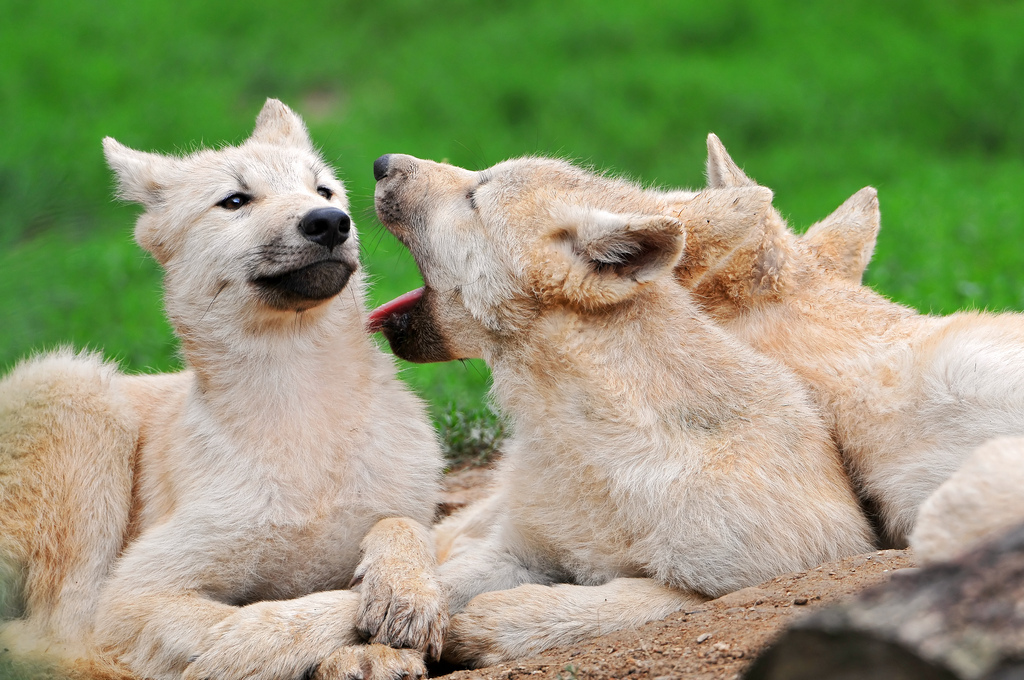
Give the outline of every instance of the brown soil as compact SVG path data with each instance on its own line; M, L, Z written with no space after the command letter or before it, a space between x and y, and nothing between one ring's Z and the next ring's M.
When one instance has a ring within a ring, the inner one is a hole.
M549 650L541 656L477 670L460 670L441 676L453 680L482 678L490 680L537 679L656 679L682 678L696 680L738 678L744 669L792 619L885 581L899 570L915 566L908 550L885 550L854 556L798 573L786 574L759 586L747 588L635 630L609 634L579 646ZM481 496L490 474L485 468L467 468L449 475L448 509L454 509Z

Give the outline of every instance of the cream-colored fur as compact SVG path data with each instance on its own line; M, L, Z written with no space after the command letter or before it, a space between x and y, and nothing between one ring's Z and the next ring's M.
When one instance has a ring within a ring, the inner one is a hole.
M758 187L666 196L622 181L600 177L555 160L520 158L478 173L397 154L377 160L376 207L382 222L411 249L427 284L419 300L385 307L373 315L399 355L418 361L482 356L492 368L495 400L510 419L514 433L499 464L496 494L438 527L438 546L447 559L438 569L455 613L445 655L472 664L488 664L662 617L679 608L798 569L871 548L870 535L832 441L799 381L778 363L753 351L712 324L671 276L684 247L684 226L712 219L728 223L762 219L770 206L771 192ZM669 201L688 200L678 219L664 216Z
M166 311L182 342L188 369L176 375L124 375L95 356L62 351L23 362L0 385L0 554L7 573L20 578L24 615L2 627L2 643L16 652L52 654L88 675L98 668L150 678L362 678L424 673L421 651L439 651L447 616L444 599L433 577L433 546L426 526L432 520L440 476L440 452L420 402L397 380L393 363L364 333L363 280L354 230L335 243L304 236L323 225L307 221L315 210L333 220L336 237L348 228L345 190L313 148L301 120L280 102L268 99L251 138L239 146L175 157L133 151L108 138L104 148L123 197L144 204L135 237L163 265ZM364 638L412 650L360 644ZM360 589L345 590L355 577Z
M922 505L910 542L918 561L928 564L952 559L990 539L1024 522L1024 437L994 439L977 448L967 459Z
M703 255L703 268L688 270L685 258L676 274L685 287L692 289L702 308L726 329L756 349L785 363L808 384L841 448L859 494L879 511L883 530L895 544L905 545L923 502L961 466L971 451L992 437L1024 434L1024 317L1018 314L959 313L945 317L926 316L887 299L860 284L860 276L869 260L879 225L875 191L866 188L850 199L835 214L798 238L774 209L763 223L750 222L747 230L708 229L704 234L691 233L686 250ZM712 188L751 187L755 184L735 165L716 136L709 136L708 175Z

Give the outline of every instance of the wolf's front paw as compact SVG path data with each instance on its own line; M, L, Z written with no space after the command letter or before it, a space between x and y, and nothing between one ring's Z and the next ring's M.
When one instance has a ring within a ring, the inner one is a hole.
M395 649L379 644L371 644L363 646L342 647L333 653L318 666L313 680L395 680L406 679L417 680L426 676L426 669L421 653L410 649Z
M361 600L356 624L358 629L372 643L377 643L396 648L409 648L428 654L435 659L439 657L448 623L448 606L444 590L430 569L391 558L379 560L371 564L362 563L356 571L356 581L361 583Z

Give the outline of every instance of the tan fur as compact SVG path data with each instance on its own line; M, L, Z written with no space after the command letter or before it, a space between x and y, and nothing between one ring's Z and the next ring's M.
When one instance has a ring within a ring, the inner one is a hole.
M733 231L722 246L715 245L718 260L696 278L681 266L677 278L722 326L755 348L787 364L809 385L835 436L861 496L878 509L884 531L897 545L905 545L922 502L961 465L970 452L991 437L1024 434L1024 317L1018 314L959 313L946 317L926 316L890 301L859 283L872 251L879 224L875 191L865 188L802 238L792 233L774 209L762 223L750 222L748 232L737 237ZM709 136L708 174L712 187L753 186L753 182L739 171L715 136ZM692 234L687 248L702 248Z
M391 677L398 672L423 675L422 651L439 651L446 618L445 602L435 582L429 532L439 484L440 453L421 404L397 381L393 364L364 333L363 283L355 234L335 244L318 244L299 231L312 210L348 211L344 188L313 149L301 120L279 101L267 100L252 137L239 146L175 157L133 151L108 138L104 148L123 197L143 203L135 237L165 268L165 308L182 342L188 370L172 375L128 376L96 357L64 350L21 363L0 385L0 560L25 604L6 607L19 617L0 628L3 645L17 652L55 655L87 676L135 675L150 678L297 678L318 668L315 678ZM251 200L236 211L223 206L224 199L241 191ZM377 645L361 646L363 638L419 650L398 652ZM356 574L362 582L358 590L344 590Z
M546 159L515 159L479 173L393 154L375 192L379 217L412 251L427 284L422 299L409 309L394 310L382 326L397 353L419 361L482 356L492 368L495 400L511 420L513 436L499 465L497 489L492 497L441 524L437 541L447 558L438 574L450 590L454 616L445 654L471 664L491 663L665 616L679 607L870 547L869 533L827 430L797 379L779 364L750 350L712 324L671 277L685 244L684 227L712 219L726 226L765 216L772 194L756 187L671 196L689 207L665 218L668 202L662 194Z
M475 597L464 611L453 618L444 656L454 661L477 666L488 666L512 659L528 657L546 649L624 629L636 628L650 621L664 618L681 609L699 602L692 592L665 585L652 578L616 578L601 585L585 586L566 584L545 585L529 584L510 589L483 593Z
M872 257L880 225L880 213L876 190L871 187L865 187L854 194L825 219L812 225L802 238L823 268L838 277L859 284Z

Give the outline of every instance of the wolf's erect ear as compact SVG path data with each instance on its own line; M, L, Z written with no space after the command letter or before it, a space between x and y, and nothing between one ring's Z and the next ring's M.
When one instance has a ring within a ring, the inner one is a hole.
M164 204L164 190L174 179L177 159L158 154L138 151L125 146L108 136L103 141L105 158L117 177L117 196L122 199L142 204L148 211L139 217L135 230L135 237L139 245L154 255L159 262L166 263L170 255L169 235L157 228L158 222L153 216Z
M559 252L567 258L564 266L556 267L559 271L554 277L563 296L573 302L591 308L618 302L627 298L642 286L670 272L681 254L685 239L681 223L672 217L619 214L596 209L571 206L562 210L558 217L563 227L555 236Z
M735 163L731 158L719 138L713 133L709 133L707 140L708 156L706 169L709 188L741 187L756 186L756 182L749 178Z
M771 203L773 195L770 189L754 185L750 186L709 189L700 192L690 200L675 207L687 235L685 251L676 269L676 278L684 285L693 285L709 270L716 266L731 253L749 239L752 233L759 229L772 209Z
M251 139L264 143L313 150L313 145L302 119L287 106L276 99L268 98L257 118L255 127Z
M117 183L116 194L120 199L141 204L148 208L154 207L161 202L161 194L166 184L166 177L173 160L159 154L138 151L123 145L109 136L103 139L104 154L108 165L116 175Z
M820 263L827 269L834 270L840 278L859 284L872 256L880 226L880 213L876 189L866 186L849 198L829 216L811 226L801 239L812 247Z

